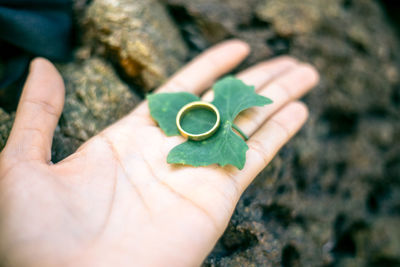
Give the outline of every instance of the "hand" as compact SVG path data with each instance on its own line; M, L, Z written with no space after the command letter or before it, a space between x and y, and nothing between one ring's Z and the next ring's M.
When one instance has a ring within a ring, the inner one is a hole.
M64 87L62 79L52 64L44 59L34 59L21 97L14 125L7 144L0 156L0 256L7 266L191 266L200 265L224 231L240 196L252 180L271 160L277 152L299 129L308 117L305 105L295 100L304 94L317 83L318 75L314 68L288 57L281 57L255 66L237 75L246 83L255 86L258 93L273 99L274 103L264 107L250 109L242 113L235 122L250 137L246 165L241 172L232 166L222 167L214 165L206 167L178 166L167 164L166 159L169 150L185 140L181 137L166 137L149 115L148 104L144 101L128 115L82 145L77 152L57 164L50 162L52 136L62 110L64 99ZM158 92L185 91L201 94L220 76L229 71L245 58L249 51L248 45L234 39L218 45L205 52L171 78ZM212 100L212 91L203 94L206 100Z

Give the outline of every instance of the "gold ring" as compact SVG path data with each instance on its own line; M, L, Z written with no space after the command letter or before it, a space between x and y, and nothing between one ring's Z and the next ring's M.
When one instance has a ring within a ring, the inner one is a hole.
M189 139L198 141L203 140L213 135L217 130L220 124L220 115L218 109L212 104L207 102L201 101L196 101L188 104L182 107L178 113L176 119L176 124L179 131L182 136ZM183 129L181 125L181 121L184 115L191 110L195 109L199 109L197 108L203 108L211 111L215 113L216 117L216 121L212 128L209 130L203 133L199 134L193 134L189 133L184 130Z

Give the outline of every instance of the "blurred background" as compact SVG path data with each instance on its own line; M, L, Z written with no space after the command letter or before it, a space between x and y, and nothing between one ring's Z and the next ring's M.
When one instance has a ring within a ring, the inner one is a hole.
M57 65L65 80L67 90L65 108L55 135L53 147L53 161L58 161L73 152L80 144L129 111L150 91L160 84L186 62L213 44L229 38L239 38L248 42L252 48L252 53L236 72L260 61L284 54L289 54L315 65L321 74L321 81L317 88L304 98L310 109L310 118L303 130L290 142L257 178L242 197L225 233L203 265L214 266L400 266L400 22L400 2L388 0L173 0L106 0L10 1L0 0L0 23L5 21L4 8L43 18L45 22L55 21L54 26L62 26L67 35L44 42L51 47L60 41L63 48L62 57L52 55L46 56L55 61L68 61ZM5 81L13 64L17 64L21 75L4 84L0 90L0 149L4 146L14 117L16 104L28 62L17 58L23 53L26 59L44 53L24 46L8 36L4 25L0 35L0 77Z

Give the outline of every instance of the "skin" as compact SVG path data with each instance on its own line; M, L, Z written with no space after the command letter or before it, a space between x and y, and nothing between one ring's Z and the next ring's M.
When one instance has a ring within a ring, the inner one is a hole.
M296 100L318 83L318 74L313 67L288 57L280 57L254 66L237 75L243 82L256 86L257 92L274 100L273 104L263 107L250 109L240 114L235 123L251 138L246 142L249 146L245 168L240 171L231 166L222 167L215 165L204 167L179 166L167 164L166 159L169 150L185 140L181 137L166 137L151 118L145 101L129 114L86 142L72 155L57 164L51 164L51 142L64 102L64 86L61 76L49 61L38 57L32 62L29 75L22 94L13 127L6 146L0 155L0 261L6 266L194 266L200 265L224 231L242 193L260 171L264 169L278 151L303 125L308 115L306 106ZM231 40L213 47L195 59L159 88L158 92L186 91L201 95L209 102L213 97L211 91L206 91L217 78L230 71L245 58L249 51L248 45L238 40Z

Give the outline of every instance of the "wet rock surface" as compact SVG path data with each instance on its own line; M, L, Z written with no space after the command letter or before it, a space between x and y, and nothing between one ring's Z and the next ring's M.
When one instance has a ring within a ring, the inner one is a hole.
M359 0L301 1L279 0L190 0L161 0L164 7L153 1L91 1L79 0L79 18L83 36L75 61L59 67L66 82L67 95L65 108L54 138L53 160L58 161L73 152L82 142L125 114L140 100L135 91L145 91L159 84L184 61L187 46L190 58L217 42L234 36L249 42L254 52L238 69L242 69L256 62L287 53L314 64L321 73L321 81L318 87L304 99L310 108L310 118L303 130L291 141L256 179L242 197L226 231L203 265L208 266L400 266L400 84L400 45L393 21L389 19L379 1ZM12 113L0 109L0 147L4 146L13 118ZM389 1L384 1L387 7L391 7Z

